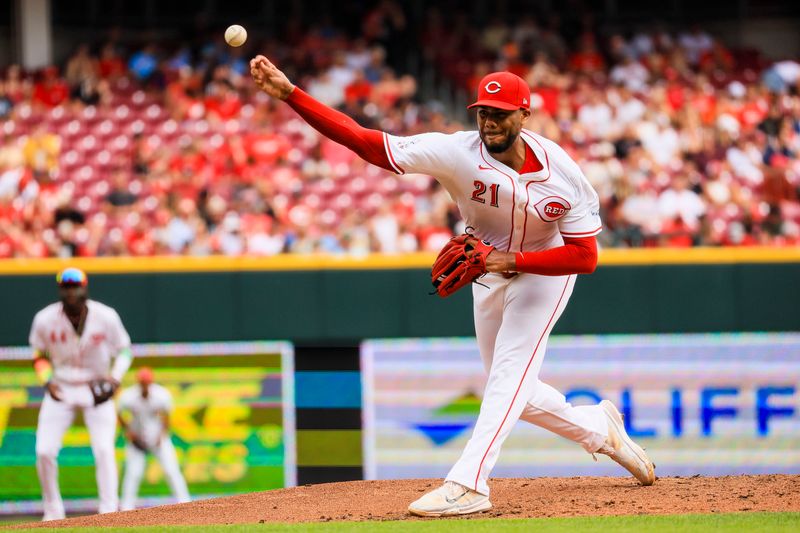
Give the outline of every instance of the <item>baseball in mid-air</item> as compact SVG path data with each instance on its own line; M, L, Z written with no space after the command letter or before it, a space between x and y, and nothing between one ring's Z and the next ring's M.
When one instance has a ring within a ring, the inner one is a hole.
M242 45L246 42L247 36L247 32L244 27L240 25L235 24L229 26L226 30L224 35L226 43L233 47L238 47Z

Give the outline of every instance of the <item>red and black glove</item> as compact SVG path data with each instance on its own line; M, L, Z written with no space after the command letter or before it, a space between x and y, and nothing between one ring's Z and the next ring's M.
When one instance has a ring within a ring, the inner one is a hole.
M486 273L486 259L494 248L490 244L480 240L469 234L465 233L450 240L441 250L432 268L431 276L432 282L437 294L442 297L446 297L454 293L466 285L473 282Z

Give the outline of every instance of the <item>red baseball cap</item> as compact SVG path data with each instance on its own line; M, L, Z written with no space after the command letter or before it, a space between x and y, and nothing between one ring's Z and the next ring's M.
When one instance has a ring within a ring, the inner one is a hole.
M518 109L530 109L530 88L522 78L508 71L487 74L479 83L478 100L467 108L469 109L480 106L496 108L511 111Z
M150 384L154 381L154 374L153 370L149 367L141 367L138 371L136 376L138 381L143 382Z

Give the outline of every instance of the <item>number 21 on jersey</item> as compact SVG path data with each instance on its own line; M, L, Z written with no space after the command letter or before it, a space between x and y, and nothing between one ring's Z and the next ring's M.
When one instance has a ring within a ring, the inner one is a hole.
M484 196L487 191L487 186L485 183L479 180L474 180L474 189L470 200L472 200L482 204L486 203ZM499 184L491 184L488 188L490 192L490 200L489 205L493 207L499 207L498 200Z

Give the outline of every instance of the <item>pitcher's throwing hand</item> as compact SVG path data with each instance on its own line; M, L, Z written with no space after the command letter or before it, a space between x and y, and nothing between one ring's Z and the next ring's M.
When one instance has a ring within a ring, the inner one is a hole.
M282 72L263 55L259 55L250 60L250 69L251 75L258 88L274 98L285 100L294 89L295 87Z

